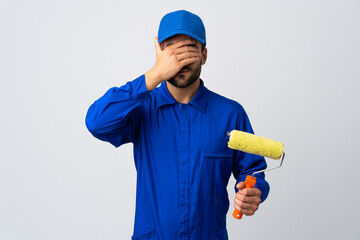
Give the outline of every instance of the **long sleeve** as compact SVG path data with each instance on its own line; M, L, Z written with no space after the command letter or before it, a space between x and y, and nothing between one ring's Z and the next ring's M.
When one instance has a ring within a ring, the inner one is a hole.
M149 91L147 91L145 81L145 76L144 74L132 81L128 82L124 86L110 88L106 93L92 104L88 109L85 121L87 127L93 136L101 140L106 141L117 147L125 143L132 142L136 136L140 125L140 105L149 98Z
M265 169L267 166L264 157L240 151L235 151L235 167L233 172L234 176L237 180L235 186L236 186L237 183L245 181L246 175L251 175L253 172ZM266 182L264 173L260 173L255 176L257 178L256 183L254 187L258 188L262 192L261 199L262 203L266 199L269 193L270 188L268 183ZM245 111L243 110L241 115L239 116L237 129L245 132L254 133L247 115ZM235 192L239 190L235 187Z

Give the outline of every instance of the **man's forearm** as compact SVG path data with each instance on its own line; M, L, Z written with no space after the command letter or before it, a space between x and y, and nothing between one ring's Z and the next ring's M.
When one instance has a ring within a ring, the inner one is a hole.
M158 73L152 69L149 70L149 71L145 73L145 79L146 87L148 91L151 91L162 82L162 81Z

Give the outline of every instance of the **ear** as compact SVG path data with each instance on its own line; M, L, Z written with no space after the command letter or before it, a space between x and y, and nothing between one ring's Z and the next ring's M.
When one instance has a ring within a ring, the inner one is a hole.
M206 63L207 57L207 48L205 47L204 51L202 53L203 55L201 65L204 65Z

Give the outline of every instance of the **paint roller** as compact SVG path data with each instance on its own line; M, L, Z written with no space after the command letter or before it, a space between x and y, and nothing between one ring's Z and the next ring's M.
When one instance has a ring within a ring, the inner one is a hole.
M244 152L258 155L274 159L276 160L282 158L279 166L270 169L266 169L254 172L252 175L247 175L245 182L245 187L250 188L254 187L256 183L256 177L254 177L255 174L275 169L281 167L284 159L285 153L283 150L284 146L282 142L281 142L266 138L257 136L253 134L237 130L233 130L228 134L229 138L228 147L232 149L239 150ZM241 219L243 214L236 209L235 209L232 216L238 219Z

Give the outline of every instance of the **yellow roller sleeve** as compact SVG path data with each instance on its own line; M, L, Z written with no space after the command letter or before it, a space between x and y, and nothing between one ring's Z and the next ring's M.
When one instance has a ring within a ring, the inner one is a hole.
M234 130L229 133L230 139L229 137L228 147L237 150L270 158L275 159L280 159L283 152L283 143L281 142L254 135L243 131Z

